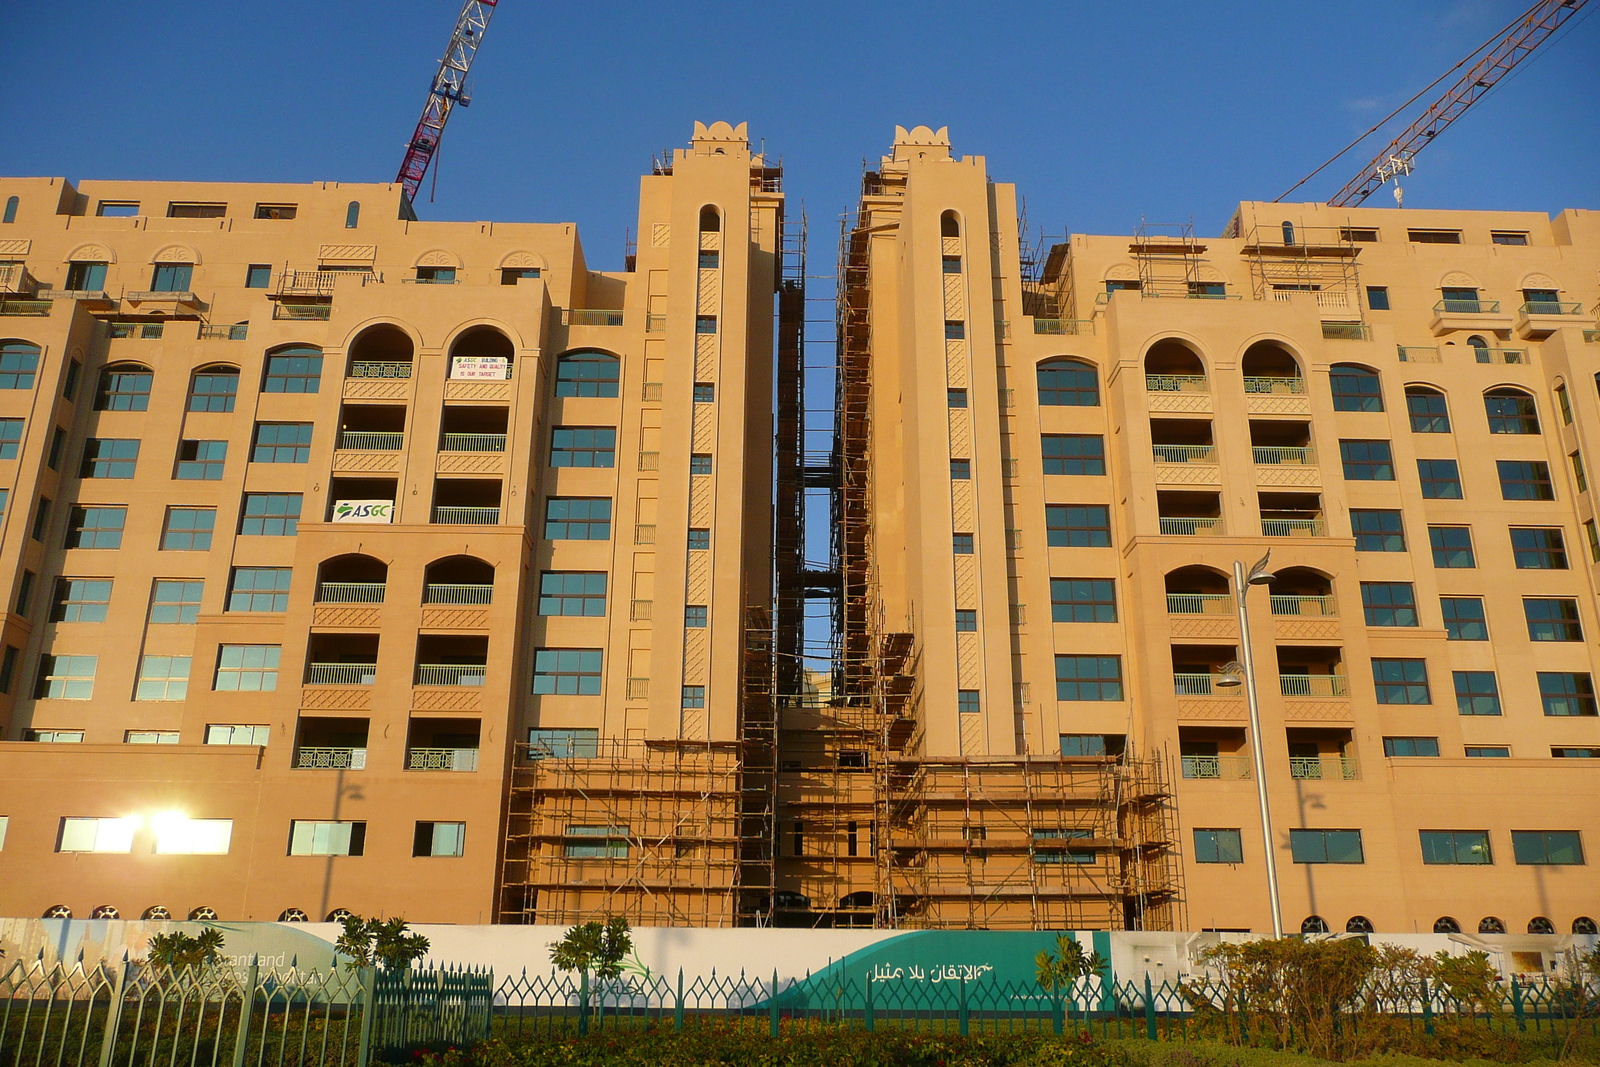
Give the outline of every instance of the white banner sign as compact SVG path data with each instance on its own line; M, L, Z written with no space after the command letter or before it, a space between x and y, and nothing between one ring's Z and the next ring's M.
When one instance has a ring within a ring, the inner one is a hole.
M341 500L335 502L331 522L336 523L392 523L394 504L393 500Z
M506 357L474 356L454 356L451 361L450 380L481 380L504 381L510 379L510 360Z

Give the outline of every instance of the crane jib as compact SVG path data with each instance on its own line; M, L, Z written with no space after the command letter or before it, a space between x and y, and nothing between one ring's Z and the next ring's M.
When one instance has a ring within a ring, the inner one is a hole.
M465 80L498 0L466 0L457 19L454 30L431 83L423 111L413 134L407 143L407 151L395 180L403 186L408 201L414 199L434 155L451 112L457 103L464 108L470 103Z

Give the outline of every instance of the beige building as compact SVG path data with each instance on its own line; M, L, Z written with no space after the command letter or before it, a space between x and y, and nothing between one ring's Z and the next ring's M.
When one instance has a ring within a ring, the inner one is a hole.
M416 222L396 186L243 186L1 179L0 416L0 574L8 588L0 667L0 912L320 919L340 908L440 922L566 922L612 912L655 925L889 925L909 927L1271 928L1231 569L1270 554L1274 582L1247 599L1282 904L1289 929L1591 929L1600 903L1586 864L1600 843L1595 517L1582 456L1600 447L1600 215L1429 211L1244 203L1221 239L1177 227L1019 247L1016 193L931 129L898 130L840 244L836 445L825 465L803 447L803 239L771 168L738 129L717 122L641 181L638 248L622 273L589 272L572 225ZM832 676L801 670L800 618L806 597L833 599L840 624ZM807 571L801 535L806 487L832 496L833 568Z

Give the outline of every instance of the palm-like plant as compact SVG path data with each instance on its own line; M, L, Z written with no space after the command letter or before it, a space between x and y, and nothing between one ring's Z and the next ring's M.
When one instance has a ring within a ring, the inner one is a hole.
M1106 960L1097 952L1086 952L1081 944L1064 934L1057 936L1054 954L1048 949L1040 951L1035 958L1037 982L1051 994L1070 995L1078 980L1102 974L1106 966Z

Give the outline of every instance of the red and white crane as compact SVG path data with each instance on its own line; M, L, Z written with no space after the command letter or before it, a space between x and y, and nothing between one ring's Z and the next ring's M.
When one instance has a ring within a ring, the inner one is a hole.
M456 105L467 107L471 101L466 82L470 68L499 0L465 0L450 40L431 84L426 102L395 181L403 186L408 201L413 200L436 154L449 116Z

